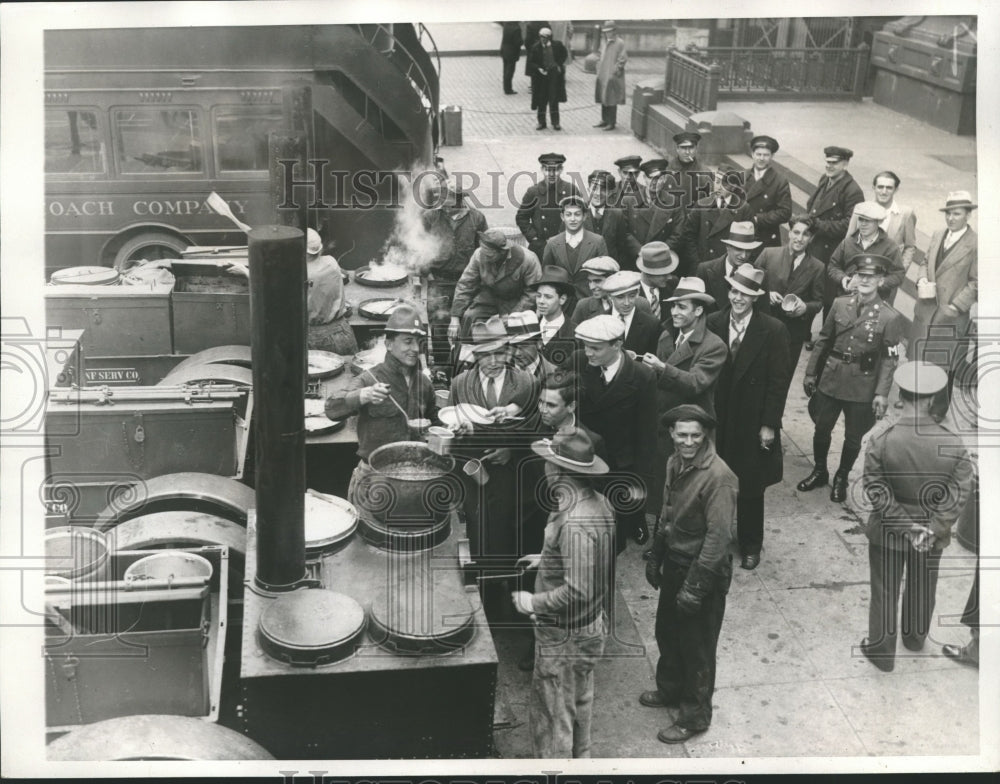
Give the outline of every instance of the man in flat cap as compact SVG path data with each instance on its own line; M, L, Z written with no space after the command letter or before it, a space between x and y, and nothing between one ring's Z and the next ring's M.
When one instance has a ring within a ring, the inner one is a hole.
M636 155L628 155L615 160L614 164L619 170L619 184L609 193L608 202L610 206L624 209L630 206L640 207L645 205L645 194L637 178L640 171L641 156Z
M589 198L583 224L585 229L603 237L607 248L607 254L613 258L621 265L625 259L625 251L627 243L628 225L624 211L618 207L610 205L608 199L615 186L615 179L609 172L602 170L594 170L588 177Z
M583 268L587 274L588 285L590 290L590 296L578 301L572 313L572 323L576 326L590 318L599 315L608 315L613 314L614 310L609 297L604 293L603 286L604 280L611 275L620 271L618 264L613 258L607 256L591 259L584 263ZM640 309L649 312L648 302L638 298L635 305Z
M917 272L918 299L915 305L910 345L913 356L939 365L948 372L948 384L937 396L930 412L940 419L947 412L957 363L965 353L970 326L971 310L978 300L978 235L968 224L969 217L976 206L967 190L949 193L943 208L947 228L933 233L925 258Z
M560 210L564 231L548 239L543 250L542 262L544 266L556 265L566 270L575 287L576 293L567 307L574 307L576 299L585 297L589 295L586 272L581 269L584 262L593 257L608 255L608 249L602 236L584 228L584 215L587 209L586 201L581 196L571 195L560 201Z
M801 493L826 485L829 480L827 460L833 430L842 411L845 419L845 436L838 469L833 479L830 500L839 504L846 499L848 476L861 450L861 439L886 412L888 396L897 362L898 346L906 333L903 317L878 297L878 288L883 285L887 260L878 256L867 255L851 261L854 271L851 294L836 299L825 321L805 373L804 389L815 426L813 441L814 470L796 486Z
M561 177L566 158L562 154L551 152L540 155L538 159L541 168L542 180L530 186L526 191L517 210L515 220L518 227L528 243L528 247L540 260L543 256L546 241L563 231L560 203L567 197L580 195L575 185Z
M940 557L950 541L951 528L972 494L975 468L960 436L934 420L930 413L932 399L948 384L945 372L934 364L917 361L899 366L894 375L904 405L898 422L872 438L866 455L863 482L871 507L866 528L869 545L870 588L868 635L860 644L860 652L883 672L894 669L897 634L901 628L904 648L914 652L922 650L932 622ZM898 608L901 583L903 587L901 620Z
M641 275L640 299L644 299L648 302L651 314L664 326L670 321L670 304L667 300L673 293L678 283L677 271L679 264L679 258L665 242L651 242L641 248L639 257L636 261L636 266Z
M532 78L532 99L531 108L537 111L538 124L536 130L544 130L546 126L546 109L550 114L553 130L561 131L559 109L559 104L567 101L565 82L565 64L568 56L566 48L562 43L553 39L550 27L544 27L539 32L539 41L528 51L527 60L528 75Z
M904 270L909 268L915 257L916 251L916 216L913 209L900 203L896 198L901 181L898 175L890 170L884 170L873 177L872 183L876 203L885 209L887 215L879 224L886 232L887 236L899 247L901 260ZM851 237L858 229L856 219L853 215L846 234Z
M834 298L847 293L853 271L849 265L849 260L868 255L878 255L888 260L884 285L879 291L879 296L891 305L905 273L901 260L899 247L880 226L887 214L882 206L872 201L866 201L856 205L852 218L857 226L855 233L846 236L833 252L827 266L827 283L825 291L824 305L828 309Z
M610 276L603 282L602 289L612 304L613 312L625 326L623 348L630 357L634 359L634 355L641 356L655 351L662 328L659 320L652 313L638 310L636 303L640 296L641 282L641 273L632 271L621 271Z
M611 131L616 127L618 106L626 103L625 67L628 59L624 40L618 37L615 22L606 20L601 28L604 38L600 62L597 67L595 90L595 102L601 104L602 120L593 127Z
M739 266L750 261L752 252L763 245L755 236L754 224L742 221L730 224L728 235L719 241L725 246L725 255L702 262L697 266L695 274L704 281L707 293L711 295L719 309L727 308L729 287L726 278L731 276ZM770 312L768 307L764 312Z
M732 544L735 534L738 479L715 451L712 435L716 419L696 405L687 404L674 407L663 415L675 449L667 465L661 519L646 566L646 580L660 593L654 630L660 654L656 669L656 688L642 693L638 702L647 707L676 709L676 719L656 735L661 742L678 745L707 730L711 723L717 659L717 645L725 610L726 599L732 576Z
M738 220L750 220L739 216L746 215L744 191L744 171L729 164L722 164L715 170L712 193L698 200L696 209L689 210L687 218L692 224L692 236L695 246L693 257L698 263L717 258L726 253L728 247L722 242L728 235L731 224ZM681 269L680 274L684 276L694 274L694 269Z
M489 229L481 234L479 247L474 253L456 285L448 331L449 340L454 343L459 334L470 335L472 324L493 315L504 315L513 311L532 308L534 297L530 287L541 278L541 266L537 256L530 250L511 243L500 229Z
M792 215L792 201L788 181L771 166L773 155L780 149L777 140L767 135L758 135L751 139L750 146L753 165L745 174L744 195L744 208L740 215L739 220L749 220L754 224L757 237L762 241L764 247L780 247L782 243L780 228Z
M655 378L651 369L628 358L621 347L626 327L617 316L599 315L580 323L574 336L584 345L574 364L580 369L580 395L579 412L581 422L604 438L611 470L627 482L630 490L616 507L617 552L624 551L630 536L641 544L649 538L645 514L652 477L650 472L656 455L656 429L650 426L657 418Z
M764 534L764 495L766 488L781 481L783 474L781 424L791 375L787 331L780 321L756 310L757 304L767 293L763 285L764 271L745 262L727 280L730 286L728 308L708 316L707 327L729 345L729 354L715 386L716 450L740 480L737 506L737 531L743 569L752 570L759 565Z

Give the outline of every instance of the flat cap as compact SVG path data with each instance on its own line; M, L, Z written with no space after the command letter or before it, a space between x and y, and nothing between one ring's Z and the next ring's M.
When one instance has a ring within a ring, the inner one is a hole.
M631 270L622 270L611 275L602 282L601 286L604 293L610 296L618 295L630 291L639 289L641 284L641 274Z
M639 170L642 156L634 155L629 156L625 156L615 160L613 164L621 170L631 170L635 171Z
M894 373L894 380L901 389L920 396L935 394L947 385L947 374L944 369L932 363L921 361L910 361L899 366Z
M750 144L750 149L753 150L762 147L769 149L772 154L777 152L779 148L779 143L772 137L765 135L759 135L752 138Z
M884 220L887 215L886 209L876 202L872 201L864 201L855 206L854 213L857 217L877 221Z
M488 250L495 251L499 251L506 250L509 246L509 241L503 231L497 228L490 228L480 234L480 246Z
M880 275L885 273L887 269L891 266L890 260L884 256L875 254L857 254L848 261L847 269L852 269L856 273L863 273Z
M675 134L672 138L674 142L677 146L696 145L701 141L701 135L695 132L690 132L686 131Z
M654 172L664 172L668 167L668 161L661 158L654 158L642 162L639 167L644 174L648 177L652 176Z
M829 146L824 148L824 155L828 158L835 158L838 160L850 160L853 156L853 151L847 148L836 146Z
M625 330L625 324L618 317L610 315L598 315L582 322L576 327L575 334L576 338L585 342L609 342L623 338Z
M708 428L714 428L717 420L701 407L695 404L682 404L672 408L665 413L662 418L663 423L672 426L679 421L696 421Z
M566 160L566 156L559 153L552 152L548 153L544 153L538 157L539 163L544 167L553 167L562 166Z
M580 267L589 274L607 276L616 273L620 270L620 266L616 260L609 256L598 256L587 260Z

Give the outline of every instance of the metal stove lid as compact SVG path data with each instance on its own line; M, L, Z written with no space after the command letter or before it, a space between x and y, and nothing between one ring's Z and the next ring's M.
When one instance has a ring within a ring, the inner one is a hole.
M361 605L349 596L325 589L315 588L286 593L271 601L262 613L258 625L259 638L263 649L272 657L293 664L306 665L327 664L350 656L354 651L353 643L364 631L366 623L365 612Z
M305 543L306 553L310 555L318 554L351 537L358 525L358 513L354 506L344 499L307 489L305 500Z

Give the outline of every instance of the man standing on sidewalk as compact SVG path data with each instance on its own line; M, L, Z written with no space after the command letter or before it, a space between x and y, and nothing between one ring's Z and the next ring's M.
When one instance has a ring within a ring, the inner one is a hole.
M606 21L602 27L602 32L605 36L604 50L597 68L595 91L595 102L601 104L602 114L601 121L593 127L611 131L616 127L618 106L626 103L625 68L628 59L624 41L617 36L616 27L614 21Z
M539 31L539 40L528 53L527 58L528 69L532 84L532 103L531 108L537 111L538 124L536 130L544 130L546 126L546 110L548 109L551 119L553 129L557 131L561 130L559 110L559 104L567 101L565 85L565 63L568 57L566 48L562 43L552 40L552 30L546 26Z
M513 95L517 93L513 89L512 82L518 60L519 60L523 39L520 22L503 22L503 28L500 52L503 63L503 87L505 95Z
M735 534L738 479L715 452L713 440L714 419L697 405L684 404L665 413L675 451L668 462L661 520L646 567L646 580L660 593L654 630L660 654L656 670L657 689L641 693L638 701L648 707L676 707L677 719L656 736L662 743L679 744L708 729L711 722L718 642L732 573L732 544Z

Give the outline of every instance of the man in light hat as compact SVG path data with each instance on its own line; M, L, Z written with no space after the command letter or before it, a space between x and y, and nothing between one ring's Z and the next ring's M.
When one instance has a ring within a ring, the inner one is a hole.
M654 159L643 163L642 168L647 174L648 181L645 207L629 207L626 214L628 225L626 258L635 259L639 255L642 245L656 241L665 242L679 255L681 268L690 263L694 253L693 222L686 218L683 200L668 192L677 186L670 184L670 179L659 167L667 163L661 159Z
M915 233L916 217L913 209L898 202L895 197L901 182L899 176L890 169L877 173L872 181L876 203L886 210L887 215L879 224L886 232L887 236L899 247L901 262L904 269L908 269L915 257L916 249L916 237ZM856 218L852 215L846 236L851 236L856 232L858 227Z
M788 242L782 248L764 248L756 262L756 266L765 272L763 284L768 293L772 314L786 326L790 339L789 347L790 363L792 374L797 366L803 345L811 336L812 323L816 315L822 308L823 292L827 278L824 264L810 255L808 250L815 231L812 218L803 214L793 216L789 221Z
M782 480L783 456L780 436L782 418L791 377L787 330L779 320L756 310L756 305L767 293L763 286L764 272L745 262L727 280L730 286L729 307L708 317L707 327L729 346L729 355L715 384L716 451L740 480L737 503L737 529L743 569L752 570L759 564L764 533L764 495L766 488Z
M352 503L359 504L358 492L359 483L372 472L367 461L372 451L385 444L410 440L411 434L407 419L434 419L437 410L432 383L429 377L420 371L419 358L427 332L415 306L404 302L390 313L385 329L386 359L367 372L354 376L346 386L333 392L325 402L325 413L331 420L342 420L357 414L358 456L360 461L351 478L347 499ZM396 404L406 411L405 417Z
M728 302L729 286L725 278L730 277L740 265L751 261L752 252L762 245L761 241L756 239L754 225L747 221L738 221L730 225L728 235L720 241L726 246L725 255L698 264L695 274L705 282L706 291L713 299L719 309L725 308Z
M614 314L621 320L625 327L623 346L626 353L632 359L655 351L662 328L659 319L652 314L638 310L636 303L640 296L641 282L641 272L621 271L608 277L602 285L605 295L611 300Z
M815 426L813 441L814 470L796 486L800 492L808 492L829 482L827 459L833 429L843 411L845 420L845 433L839 468L834 476L830 496L831 502L840 503L846 499L848 476L861 450L861 439L886 412L888 395L897 361L898 346L904 336L905 326L901 315L878 297L878 288L883 285L887 260L877 256L867 255L850 261L855 270L851 294L836 299L825 321L805 373L804 389Z
M681 404L694 404L714 416L715 385L728 355L727 343L706 328L706 309L714 304L713 298L706 292L704 281L696 277L683 277L679 281L672 295L665 301L669 305L672 328L661 333L655 353L646 354L638 359L656 373L657 395L657 410L660 415ZM653 466L654 480L651 498L655 512L659 510L667 460L672 452L673 443L662 417L658 422L658 442L657 459Z
M788 181L771 166L773 155L780 149L777 140L767 135L758 135L751 139L750 145L753 164L745 173L744 206L738 220L749 220L754 224L756 235L762 242L764 247L780 247L782 243L780 229L782 224L790 218L792 213L792 201Z
M725 254L727 246L722 242L728 235L731 224L737 220L744 220L740 215L746 215L744 189L744 172L735 166L724 164L718 167L714 173L713 192L697 201L697 209L690 210L687 218L692 224L691 232L695 246L694 258L699 262L715 258ZM694 270L681 270L681 275L690 275Z
M591 259L584 263L582 267L587 273L588 286L590 291L590 296L578 301L573 311L572 320L574 327L587 320L597 315L611 315L614 311L610 300L604 292L603 287L604 280L611 275L620 271L618 263L611 257L605 256ZM649 310L648 303L639 298L636 303L636 307L642 310Z
M949 193L943 209L947 229L935 232L932 237L924 260L917 272L918 299L915 305L910 345L914 356L939 365L948 372L948 383L935 400L931 413L940 418L944 416L949 406L956 364L966 352L967 336L970 332L970 311L978 300L978 236L967 222L976 205L967 191Z
M652 478L651 471L656 455L656 431L651 425L656 419L656 391L654 374L649 368L628 358L622 347L626 327L618 317L610 315L599 315L578 324L575 336L583 345L582 355L575 360L575 367L583 368L580 374L581 395L579 409L581 422L604 438L611 468L615 473L629 476L631 487L629 497L617 511L617 552L623 552L630 536L642 545L648 538L648 526L644 509L648 504Z
M530 250L511 243L500 229L489 229L480 236L479 247L473 254L457 283L452 304L448 335L450 341L454 342L459 334L468 335L474 322L485 319L492 315L503 315L516 310L532 308L534 297L529 288L541 278L541 266L537 256Z
M860 652L882 671L894 669L897 630L901 628L904 648L913 652L922 650L933 618L937 580L942 552L949 544L951 529L973 490L974 466L960 436L934 420L930 412L932 400L947 385L947 374L934 364L918 361L902 364L894 374L904 406L899 421L871 439L866 456L863 483L872 507L865 529L869 542L870 589L868 636L859 644ZM905 570L901 624L898 613L899 595Z
M545 360L555 366L567 366L572 362L572 358L577 346L574 336L575 326L566 313L567 304L574 293L574 288L565 269L557 266L548 266L543 269L543 275L539 282L533 287L536 293L536 309L539 328L540 351Z
M715 451L712 436L716 420L697 405L685 404L670 409L663 416L675 449L667 465L660 528L656 531L646 568L646 580L660 593L654 630L660 654L656 668L656 689L641 693L638 702L647 707L676 709L676 719L656 735L662 743L679 744L708 729L712 719L718 643L732 572L731 550L736 524L737 478Z
M637 178L640 171L641 156L635 155L628 155L615 160L614 164L618 169L620 183L609 193L608 204L613 207L625 209L631 206L639 207L646 206L644 192Z
M582 197L573 195L565 198L560 202L561 217L564 231L548 239L543 252L542 261L544 266L555 265L566 270L575 287L575 295L570 303L570 307L575 306L576 297L582 298L588 296L589 290L585 273L582 269L582 264L590 258L608 255L608 249L602 236L584 228L584 214L587 209L586 201Z
M625 67L628 59L624 40L617 36L616 24L612 21L605 21L601 29L605 37L600 61L597 67L595 91L595 102L601 104L602 113L601 121L593 127L611 131L616 127L618 106L626 103Z
M807 212L815 220L816 232L813 244L812 255L826 264L836 247L844 239L855 206L865 200L863 191L847 170L853 151L849 149L836 146L829 146L824 149L825 159L825 172L807 203Z
M670 305L666 300L672 294L678 283L678 277L674 274L679 265L679 258L665 242L651 242L641 248L639 258L635 261L640 274L640 297L648 302L651 314L663 325L670 319Z
M594 454L593 444L582 430L569 434L558 433L550 440L536 441L531 448L545 460L545 474L557 504L547 522L542 553L527 556L519 562L525 568L537 567L538 571L533 592L518 591L511 594L516 609L533 621L536 643L529 716L534 758L587 758L591 756L591 720L594 698L593 670L602 655L607 631L606 602L615 585L610 581L614 562L612 509L604 496L594 490L593 479L608 474L608 465Z
M844 238L834 251L827 266L828 281L825 291L824 302L825 312L829 312L833 299L848 292L853 270L848 266L850 259L863 258L865 254L881 256L888 260L884 286L879 291L879 296L891 305L905 273L900 257L899 247L880 226L887 214L885 209L875 202L865 201L855 207L853 219L857 224L857 232Z
M538 159L543 177L542 181L532 185L527 189L516 213L516 224L527 241L529 248L540 260L543 256L546 241L563 230L562 217L560 203L567 197L580 195L575 185L561 177L566 158L563 154L551 152L540 155Z
M548 27L543 27L539 32L539 41L532 46L527 55L527 69L532 85L532 97L531 108L537 111L538 124L536 130L544 130L546 126L546 108L549 112L553 129L557 131L561 130L559 110L559 104L567 101L565 85L565 65L568 55L565 45L561 42L553 39L552 30Z
M620 265L624 259L627 242L628 225L624 211L618 207L609 205L609 193L615 189L615 179L609 172L602 170L595 170L588 176L588 202L583 225L585 229L603 237L607 248L607 254L616 260Z

